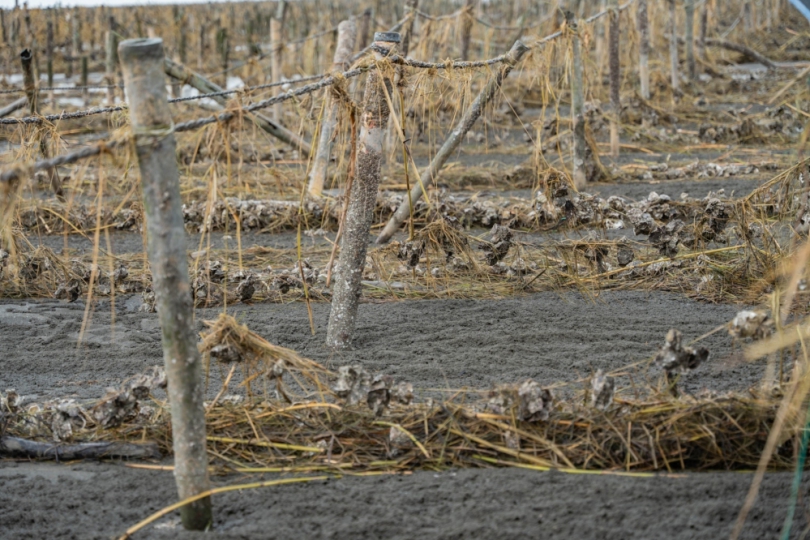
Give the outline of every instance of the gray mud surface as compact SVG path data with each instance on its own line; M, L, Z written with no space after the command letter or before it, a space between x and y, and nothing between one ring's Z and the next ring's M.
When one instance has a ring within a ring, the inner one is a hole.
M550 292L503 300L430 300L361 304L354 351L334 355L324 347L329 304L313 304L316 335L312 337L304 303L236 305L227 310L266 339L333 367L358 361L374 372L383 372L411 383L418 389L488 388L494 384L518 382L530 377L544 384L577 380L600 368L610 371L653 356L670 327L680 329L689 341L730 320L740 307L697 303L669 293L605 292L592 299L573 294L562 295ZM0 388L13 388L25 395L89 398L101 397L105 388L162 361L158 315L138 312L140 295L118 299L113 327L108 301L98 303L79 347L78 343L84 311L81 301L72 304L56 301L0 301L0 348L3 358ZM683 388L694 393L704 388L716 391L745 390L759 381L763 366L738 362L739 350L732 354L730 338L720 331L702 342L711 352L710 363L685 378ZM657 384L659 373L642 365L635 384ZM216 318L221 309L197 309L198 329L202 330L202 320ZM211 393L218 391L219 367L212 366Z
M728 537L753 475L738 473L702 473L636 478L607 475L581 475L513 469L466 469L439 473L421 472L402 476L354 477L226 493L214 498L215 529L208 534L184 532L176 515L168 515L132 538L178 540L213 538L253 540L304 538L353 539L538 539L626 540L631 539L712 540ZM87 463L67 465L0 462L0 537L93 540L115 538L152 513L176 501L172 473L127 468L123 464ZM742 538L753 540L777 539L787 508L791 473L767 474L756 505L750 514ZM808 521L800 509L793 525L791 538L799 538ZM219 485L253 482L259 478L231 476L213 479ZM810 476L805 476L801 492L805 493L810 485Z

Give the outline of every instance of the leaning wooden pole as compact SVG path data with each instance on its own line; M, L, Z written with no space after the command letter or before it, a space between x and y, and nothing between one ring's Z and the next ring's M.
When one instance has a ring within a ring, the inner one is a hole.
M637 20L639 39L639 81L641 97L646 100L650 100L649 51L650 47L649 24L647 10L647 0L639 0L637 8Z
M516 41L504 59L502 66L475 99L436 154L428 166L422 173L419 182L411 189L410 200L406 199L390 219L376 240L376 244L384 244L389 240L410 215L410 205L416 203L423 194L422 186L425 186L436 178L446 162L462 142L466 134L472 127L492 100L503 81L509 74L517 63L530 49L520 41Z
M610 142L611 156L615 159L619 158L620 146L619 136L621 108L620 91L621 80L620 73L620 46L619 42L620 32L620 15L618 7L618 0L610 0L609 27L609 69L610 91L611 110L610 125Z
M164 361L168 382L168 394L171 407L172 437L175 460L174 473L180 500L191 497L210 490L206 444L203 377L202 365L197 347L186 255L186 246L172 118L167 101L163 43L161 39L134 39L121 42L119 48L134 140L135 151L140 169L147 228L147 247L162 334ZM180 508L181 518L185 529L204 530L212 523L211 499L207 497Z
M307 141L268 118L260 113L249 113L248 117L258 127L272 136L296 149L304 156L308 156L311 151L311 146ZM223 88L189 69L185 66L166 57L165 62L165 68L166 74L187 84L204 94L222 92ZM212 96L219 106L225 108L227 101L224 96Z
M389 118L390 111L386 97L386 91L390 96L392 89L392 80L381 71L376 69L369 72L366 82L362 108L361 129L357 144L354 178L351 188L332 294L332 303L327 332L327 346L337 350L348 349L351 345L358 308L362 275L365 263L368 241L378 190L382 160L384 131ZM383 54L380 50L390 49L400 42L400 33L375 33L374 42L377 48L374 53L376 60L383 60Z
M308 194L317 197L321 196L327 175L332 145L337 123L340 105L339 98L330 87L327 91L317 150L309 177ZM333 72L341 72L348 69L356 37L356 24L352 19L341 22L338 26L338 41L334 55Z

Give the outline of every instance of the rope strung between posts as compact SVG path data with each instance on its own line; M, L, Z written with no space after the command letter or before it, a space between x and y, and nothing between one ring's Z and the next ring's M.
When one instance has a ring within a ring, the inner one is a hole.
M334 84L339 81L356 77L372 69L377 64L372 63L337 74L326 77L319 81L243 107L238 111L228 111L212 116L184 122L174 126L174 132L192 131L217 122L227 122L242 113L251 113L299 96L311 93ZM0 183L6 183L40 171L77 162L83 159L94 156L125 143L127 139L122 139L102 143L81 149L75 152L36 162L28 167L22 166L14 167L0 174ZM392 55L387 60L421 69L463 69L473 67L482 67L504 62L508 55L503 55L487 60L467 62L427 63L404 57ZM530 47L535 48L563 35L563 31L558 31L534 42ZM29 117L21 119L10 119L20 123L38 123L49 117ZM609 9L594 15L585 20L586 24L595 21L609 13ZM634 0L630 0L618 8L620 12L630 6ZM124 106L107 109L124 110ZM66 115L56 115L56 119L68 117ZM100 109L93 114L107 111ZM6 119L0 119L0 124Z

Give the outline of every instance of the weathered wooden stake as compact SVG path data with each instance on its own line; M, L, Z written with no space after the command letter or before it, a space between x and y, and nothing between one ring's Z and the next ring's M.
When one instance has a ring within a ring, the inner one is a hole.
M229 59L229 52L230 46L228 36L228 30L224 27L220 27L217 32L216 37L216 42L217 52L220 56L220 64L222 73L221 84L222 88L227 88L227 82L228 74L227 74Z
M365 9L360 20L360 26L358 34L358 40L357 49L360 50L364 49L368 44L373 10L370 7Z
M708 0L704 1L701 9L698 44L698 53L701 59L705 61L707 59L706 54L706 44L705 42L707 33L708 15Z
M423 194L422 186L431 183L439 174L443 166L463 140L466 134L472 127L491 101L502 82L509 74L517 63L530 49L520 41L516 41L508 53L496 75L490 80L477 96L431 161L427 168L421 174L419 183L415 184L411 190L409 199L403 202L389 221L376 240L376 244L384 244L394 235L399 228L409 217L411 204L415 204Z
M684 34L687 69L687 74L690 81L694 81L697 73L694 49L694 8L695 10L694 0L686 0L684 5L685 15L685 30Z
M86 108L89 104L89 91L87 87L88 85L88 58L85 54L81 58L81 86L84 87L82 91L84 101L84 105Z
M619 44L620 30L620 15L618 7L618 0L610 0L609 27L609 69L610 89L611 107L610 130L610 142L611 154L614 159L619 158L620 148L620 141L619 137L621 109L620 90L621 81L620 72L620 48Z
M282 67L283 59L282 55L284 46L283 41L282 22L277 18L272 18L270 25L271 57L271 74L273 83L277 83L282 81L283 77ZM276 122L281 122L282 112L282 103L277 103L272 106L272 112L271 117Z
M473 27L473 16L474 0L466 0L464 10L458 15L461 19L460 24L460 59L464 61L469 59L469 53L472 25Z
M54 86L54 69L53 60L54 38L54 29L52 21L47 21L46 26L46 59L47 79L48 87L51 88ZM55 106L55 96L53 90L49 90L49 102L51 106Z
M647 0L639 0L637 10L637 18L639 37L639 68L640 90L641 97L646 100L650 99L649 51L650 47L649 31L647 11Z
M197 69L203 72L205 63L206 43L206 25L201 19L199 22L199 43L197 63Z
M165 86L163 43L161 39L134 39L121 42L119 48L136 152L140 170L147 229L147 247L162 334L164 361L168 382L168 394L171 407L172 434L175 463L174 473L180 500L195 496L210 489L207 464L206 437L202 367L196 341L186 254L186 244L181 203L175 140ZM211 498L205 498L180 508L182 522L186 529L203 530L212 523Z
M670 43L669 41L671 85L675 94L680 94L680 81L678 61L678 48L677 37L676 14L676 5L675 0L668 0L669 8L669 17L668 26Z
M391 79L379 70L372 70L367 77L362 110L361 124L354 174L345 221L340 253L335 274L331 309L327 332L327 346L337 350L350 348L353 337L370 230L380 179L384 130L389 118L390 110L385 96L386 88L390 96L392 85ZM399 33L375 33L374 43L383 49L393 47L401 41ZM376 59L380 60L384 56L378 51L374 52Z
M106 46L105 79L105 81L108 86L107 91L107 102L108 106L113 106L115 102L115 89L114 87L116 79L115 75L115 56L116 38L114 32L108 29L105 40Z
M334 134L337 126L337 118L339 110L339 102L337 97L333 95L331 90L327 90L326 98L317 149L309 179L308 191L310 195L317 197L321 196L326 179ZM348 67L356 37L356 25L354 20L347 20L340 23L338 27L338 41L334 55L333 72L344 72Z

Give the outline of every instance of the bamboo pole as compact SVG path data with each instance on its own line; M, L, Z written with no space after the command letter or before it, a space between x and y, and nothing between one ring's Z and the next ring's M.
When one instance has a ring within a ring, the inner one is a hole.
M650 100L649 51L650 47L649 24L647 10L647 0L639 0L637 10L637 19L639 38L639 68L640 90L641 97L646 100Z
M405 200L390 219L376 240L377 245L387 243L409 216L411 204L415 204L423 194L423 187L434 180L439 174L443 166L449 158L462 142L466 134L472 127L491 101L502 82L509 74L520 59L528 52L529 48L520 41L516 41L506 56L502 65L496 74L481 91L450 134L422 174L419 181L411 190L409 200Z
M669 35L669 41L671 85L674 93L676 94L680 93L680 81L678 65L678 47L677 38L676 15L676 7L675 0L668 0L669 10L669 19L668 23Z
M165 368L168 382L168 394L171 407L172 434L175 463L174 473L180 500L205 492L210 489L207 464L204 400L202 366L196 342L189 278L186 257L186 244L179 185L179 173L176 161L176 143L172 130L172 118L167 101L165 84L163 43L161 39L136 39L122 41L119 48L128 100L136 154L140 169L147 228L147 246L162 335ZM211 499L207 497L182 508L180 512L184 528L194 530L204 530L212 523Z
M690 81L694 81L696 77L696 64L694 50L694 8L695 10L694 0L686 0L684 5L685 17L685 33L684 31L687 70L687 74Z
M249 114L249 118L261 129L276 138L290 145L302 154L308 156L311 152L311 147L308 142L260 113L255 112ZM165 62L165 69L167 74L195 88L202 93L211 93L222 92L223 88L178 63L166 57ZM213 96L212 99L217 102L223 109L228 101L222 96Z
M339 99L328 89L325 99L324 110L317 150L309 177L308 191L310 195L317 197L321 196L327 175L333 139L337 123L339 108ZM356 40L356 25L354 20L345 20L338 25L338 42L334 55L333 72L341 72L347 70L349 66L349 60L353 52L353 46Z
M620 32L620 15L618 7L618 0L610 0L609 27L609 70L611 109L610 128L610 148L613 159L618 159L620 150L620 142L619 137L621 108L620 91L621 78L620 75L620 46L619 42Z
M336 349L350 349L354 331L360 293L360 288L366 256L368 240L380 179L384 130L389 118L390 111L385 92L391 93L392 83L383 71L375 69L369 72L366 82L353 182L351 188L338 261L333 288L332 303L327 332L327 346ZM375 33L374 44L385 49L393 48L400 40L399 33ZM380 61L384 55L378 50L374 51L375 58Z

